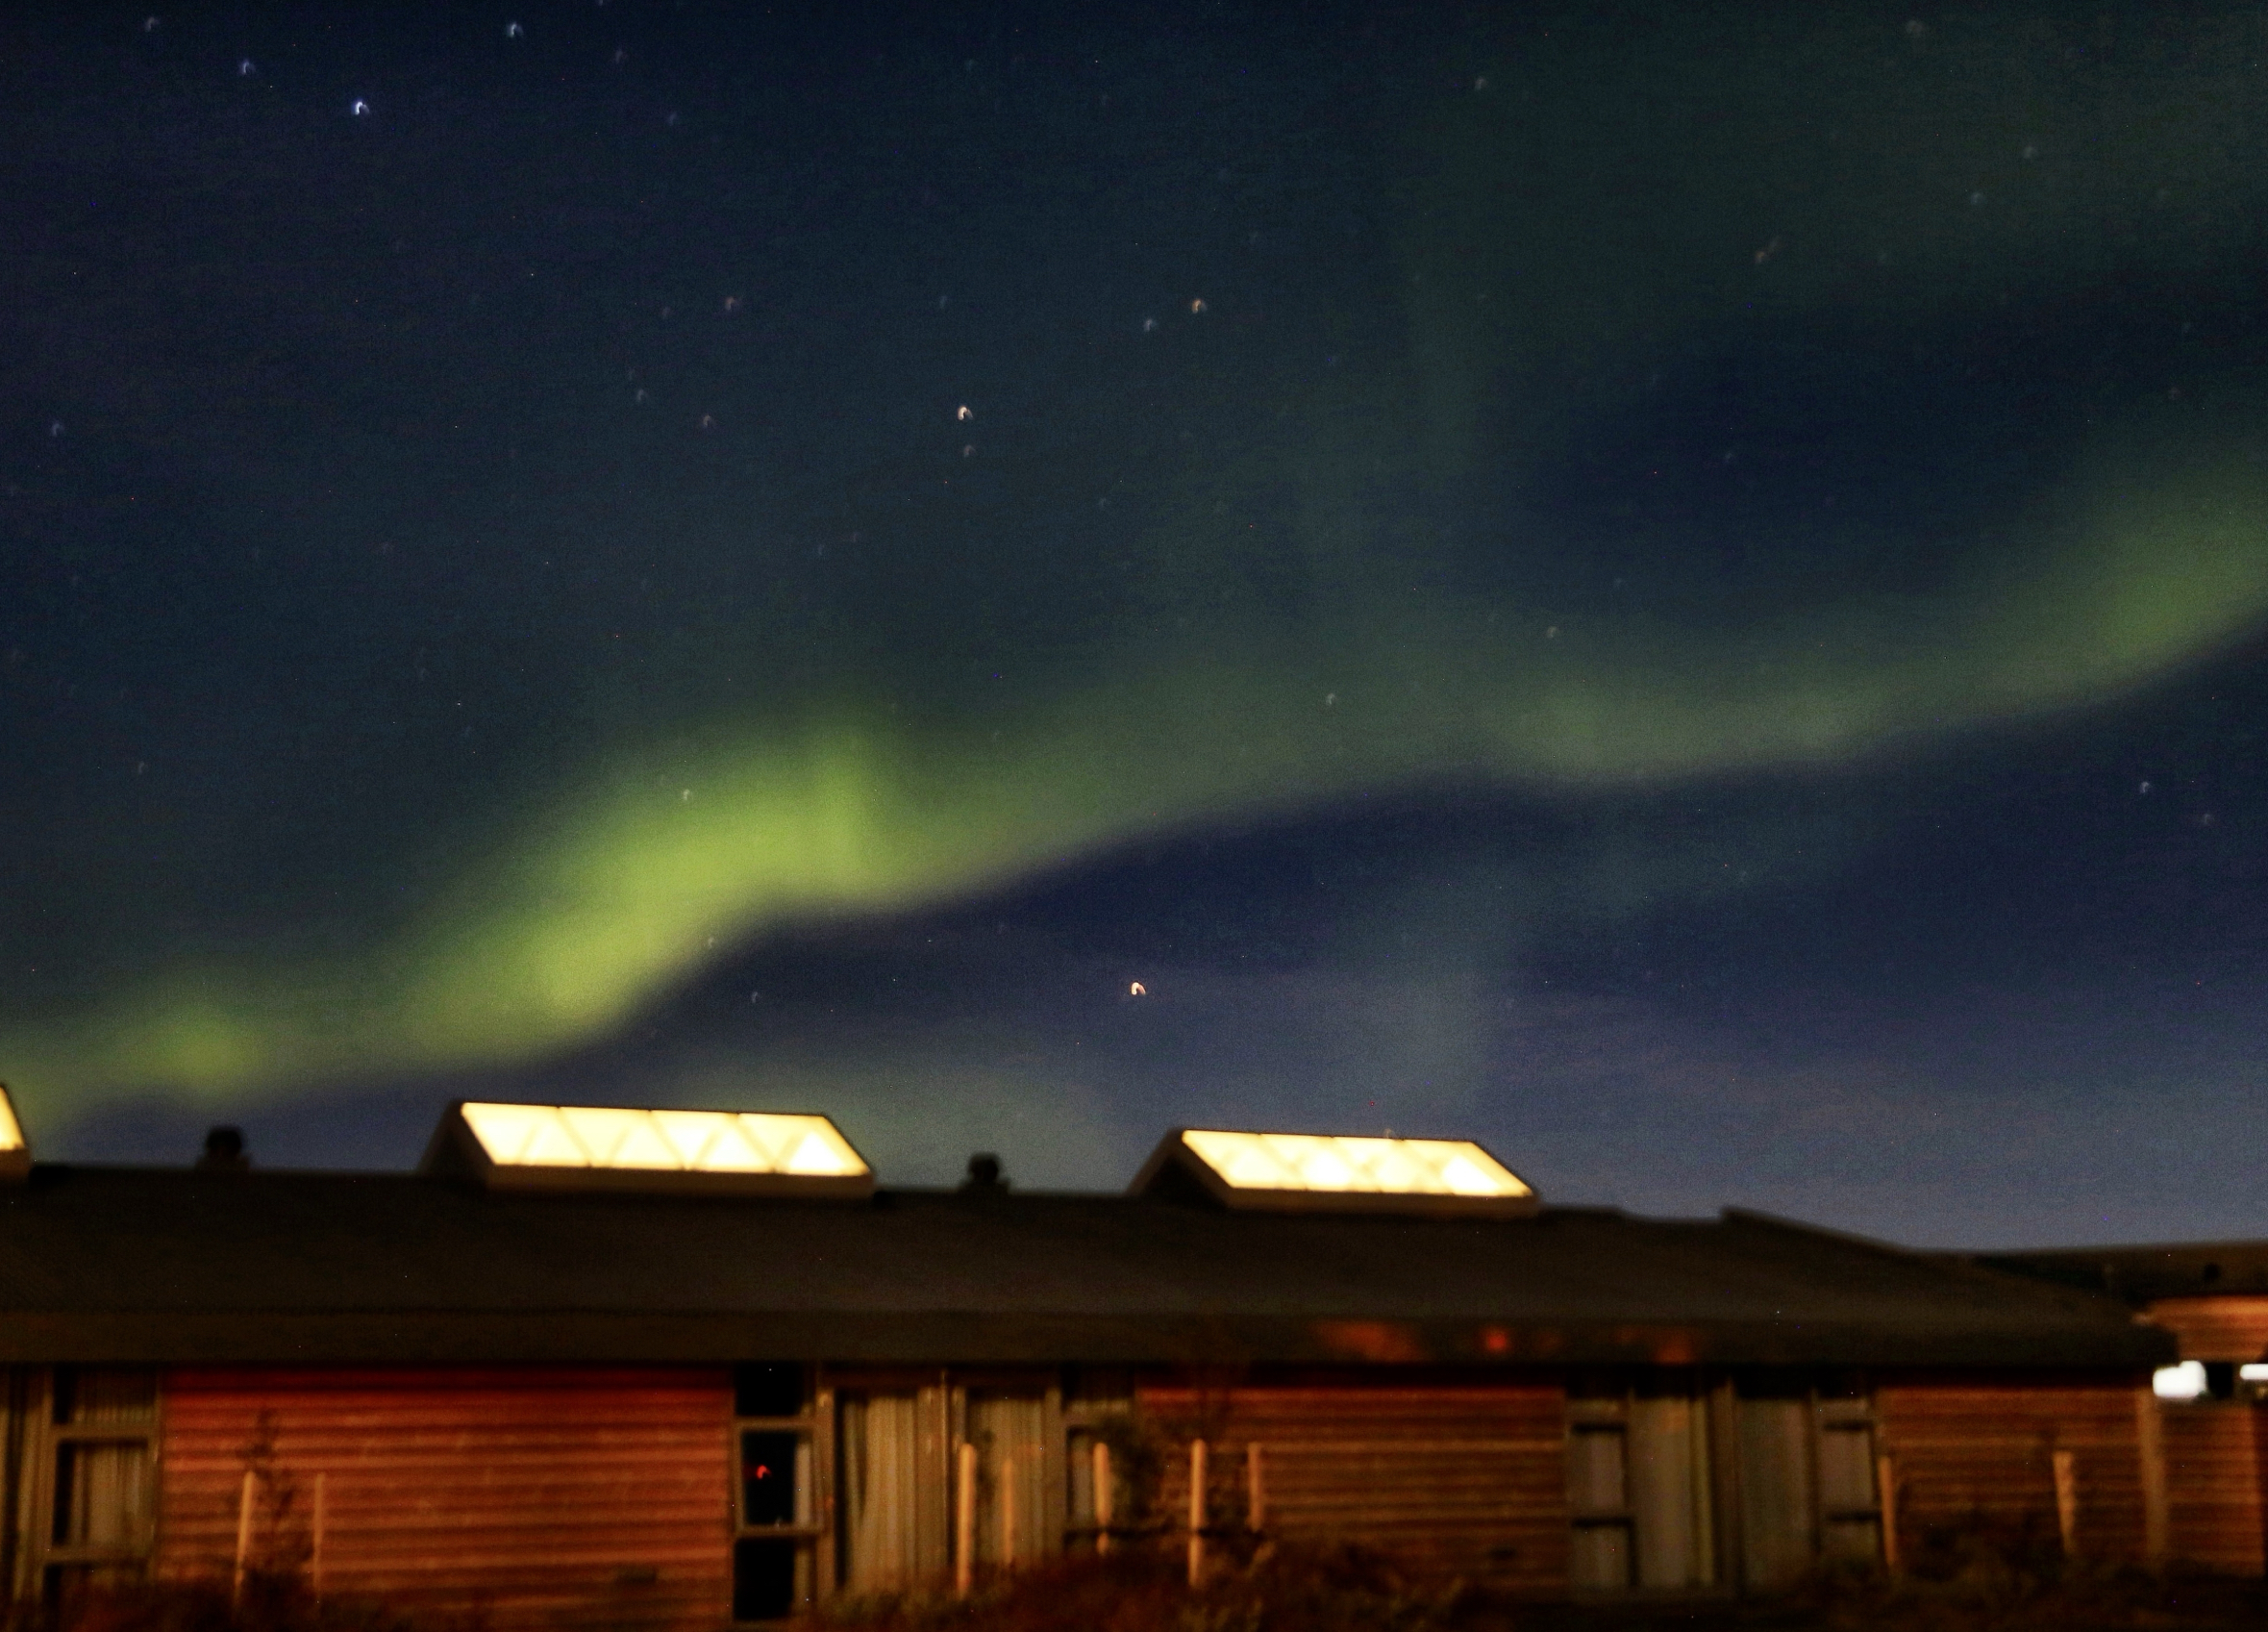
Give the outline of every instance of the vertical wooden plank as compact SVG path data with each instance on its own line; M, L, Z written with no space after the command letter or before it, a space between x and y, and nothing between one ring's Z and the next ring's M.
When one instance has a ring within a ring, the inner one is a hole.
M1208 1447L1205 1439L1197 1438L1188 1444L1187 1536L1187 1583L1192 1590L1201 1585L1204 1574L1209 1486Z
M916 1486L920 1574L929 1579L940 1579L953 1568L954 1552L952 1529L953 1498L959 1422L945 1376L940 1372L936 1381L919 1390L917 1408L920 1417L923 1468Z
M1108 1554L1111 1549L1113 1537L1109 1534L1115 1519L1115 1492L1110 1451L1108 1443L1098 1438L1092 1444L1094 1509L1097 1554Z
M2078 1522L2080 1494L2076 1452L2058 1447L2051 1455L2060 1546L2066 1559L2078 1556Z
M1067 1447L1060 1376L1051 1379L1043 1394L1042 1463L1042 1513L1033 1518L1038 1525L1039 1554L1043 1559L1059 1555L1063 1549L1065 1525L1070 1509Z
M813 1550L813 1596L821 1602L833 1595L839 1578L837 1541L840 1531L837 1502L837 1456L840 1436L834 1387L823 1371L813 1372L813 1426L814 1511L823 1531Z
M953 1547L956 1595L967 1597L973 1587L977 1547L978 1454L976 1445L965 1438L958 1441L953 1487L955 1519Z
M1898 1488L1896 1462L1888 1453L1880 1453L1876 1459L1878 1500L1881 1517L1883 1567L1891 1575L1900 1572Z

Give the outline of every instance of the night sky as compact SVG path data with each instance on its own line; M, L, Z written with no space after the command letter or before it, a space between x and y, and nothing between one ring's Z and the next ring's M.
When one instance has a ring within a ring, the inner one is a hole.
M2268 1234L2268 22L2257 12L1722 7L968 10L514 0L504 6L12 7L0 20L0 1067L43 1158L187 1163L209 1121L240 1121L262 1165L406 1168L451 1096L827 1111L893 1183L949 1183L984 1148L1023 1187L1119 1188L1172 1123L1479 1137L1551 1200L1694 1215L1739 1204L1925 1245L2026 1244Z

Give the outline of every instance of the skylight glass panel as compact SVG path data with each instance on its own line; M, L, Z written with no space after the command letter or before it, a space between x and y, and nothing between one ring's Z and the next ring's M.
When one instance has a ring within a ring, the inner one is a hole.
M799 1177L857 1178L868 1175L867 1165L827 1117L811 1115L700 1112L468 1102L461 1107L463 1120L491 1163L501 1167L584 1168L591 1169L782 1175Z
M1446 1195L1484 1198L1527 1198L1532 1190L1475 1142L1464 1141L1361 1138L1193 1129L1183 1132L1183 1143L1224 1182L1235 1190L1389 1195Z
M9 1097L4 1088L0 1088L0 1151L19 1151L25 1148L25 1141Z

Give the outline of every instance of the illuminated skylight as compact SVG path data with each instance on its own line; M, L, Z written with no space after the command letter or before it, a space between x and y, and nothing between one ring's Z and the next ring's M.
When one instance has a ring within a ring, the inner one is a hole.
M5 1085L0 1083L0 1180L20 1180L28 1174L31 1164L30 1152Z
M1467 1141L1353 1137L1212 1129L1184 1129L1168 1137L1134 1184L1137 1193L1150 1190L1170 1166L1196 1179L1202 1188L1232 1206L1352 1207L1361 1210L1447 1210L1529 1211L1535 1205L1533 1190L1477 1143Z
M454 1106L427 1158L429 1171L469 1168L490 1184L611 1188L678 1187L679 1182L713 1181L727 1188L782 1192L871 1191L872 1171L829 1117L817 1115L542 1105L472 1101Z

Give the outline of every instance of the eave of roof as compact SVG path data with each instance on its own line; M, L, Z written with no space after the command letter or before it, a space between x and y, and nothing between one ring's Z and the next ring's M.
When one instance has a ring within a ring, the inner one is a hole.
M1962 1255L1966 1261L1985 1268L2119 1297L2137 1305L2171 1297L2268 1296L2268 1240L1987 1252Z
M1754 1217L1673 1222L1559 1208L1525 1219L1254 1215L1114 1196L882 1192L872 1203L498 1193L402 1175L237 1174L41 1167L0 1200L0 1359L97 1361L723 1360L766 1357L882 1361L1513 1365L1617 1363L2141 1367L2168 1357L2167 1341L2100 1296Z

